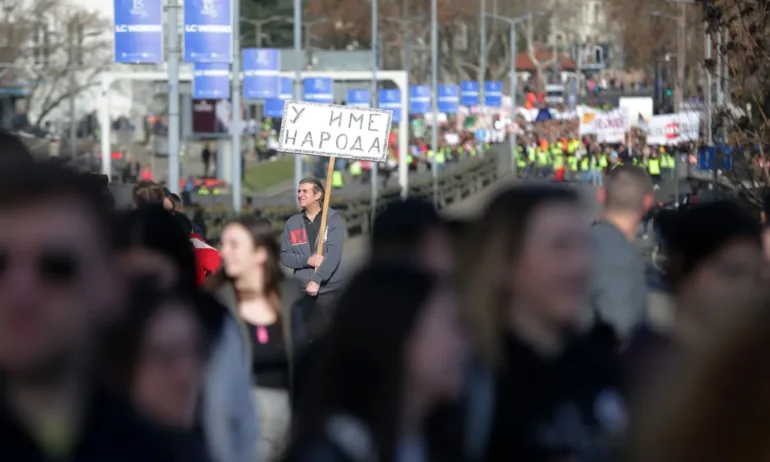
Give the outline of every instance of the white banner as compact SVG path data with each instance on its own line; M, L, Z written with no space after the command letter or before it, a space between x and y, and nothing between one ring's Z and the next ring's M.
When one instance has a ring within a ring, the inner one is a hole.
M697 141L699 139L700 119L700 114L696 112L684 112L680 113L654 116L650 120L647 132L647 145L674 145L683 142Z
M580 135L595 134L598 142L615 143L624 143L625 135L630 130L631 126L627 111L623 110L615 110L607 112L585 112L581 118L580 123Z

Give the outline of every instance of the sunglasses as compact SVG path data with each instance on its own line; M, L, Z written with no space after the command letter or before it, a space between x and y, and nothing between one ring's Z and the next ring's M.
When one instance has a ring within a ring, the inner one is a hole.
M68 283L75 279L81 272L80 264L78 258L70 252L63 250L47 249L39 252L34 258L33 265L37 274L42 281L53 283ZM7 274L11 269L14 263L14 258L10 250L0 248L0 276Z

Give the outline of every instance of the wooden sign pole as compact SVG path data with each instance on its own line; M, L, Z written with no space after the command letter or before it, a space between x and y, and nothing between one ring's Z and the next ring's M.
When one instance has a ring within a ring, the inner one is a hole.
M327 213L329 208L332 188L332 179L335 167L336 156L331 156L329 159L325 187L324 202L322 206L322 216L319 233L319 237L317 247L317 255L323 255L324 244L326 232L327 220Z

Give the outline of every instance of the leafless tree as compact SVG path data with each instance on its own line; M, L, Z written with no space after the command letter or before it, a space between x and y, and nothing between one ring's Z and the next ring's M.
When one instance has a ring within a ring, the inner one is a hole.
M0 82L23 81L31 88L26 100L27 111L34 108L35 124L39 124L55 109L73 95L78 95L95 84L95 78L111 61L112 53L110 27L108 19L63 0L0 0Z

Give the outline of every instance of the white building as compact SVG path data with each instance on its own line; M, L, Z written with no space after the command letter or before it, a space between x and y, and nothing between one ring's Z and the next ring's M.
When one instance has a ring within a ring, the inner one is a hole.
M552 4L551 11L562 11L551 16L550 21L550 32L548 42L550 46L556 45L559 50L572 56L583 70L598 71L610 66L612 59L622 55L622 46L608 16L605 0L550 0Z

